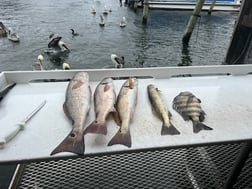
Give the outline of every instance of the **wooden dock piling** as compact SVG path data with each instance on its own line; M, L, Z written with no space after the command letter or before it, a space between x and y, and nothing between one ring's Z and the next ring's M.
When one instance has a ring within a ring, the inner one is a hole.
M190 40L191 35L195 26L197 22L198 17L200 17L200 13L202 9L203 5L205 1L206 0L198 0L198 1L194 10L192 16L191 16L189 21L184 35L182 40L184 44L188 44Z
M147 24L148 16L148 8L149 8L148 4L148 0L144 0L143 7L143 18L142 22L143 24Z
M211 14L215 5L217 0L213 0L209 9L208 12L209 16Z

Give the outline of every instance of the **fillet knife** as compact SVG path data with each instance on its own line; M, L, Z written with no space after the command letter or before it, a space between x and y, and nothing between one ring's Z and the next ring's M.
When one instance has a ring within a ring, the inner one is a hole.
M6 133L4 137L3 135L1 139L0 137L0 148L3 148L5 144L15 137L20 131L24 130L24 128L28 121L46 104L46 100L44 100L41 104L28 115L25 118L25 119L18 123L13 126L8 132L9 133Z

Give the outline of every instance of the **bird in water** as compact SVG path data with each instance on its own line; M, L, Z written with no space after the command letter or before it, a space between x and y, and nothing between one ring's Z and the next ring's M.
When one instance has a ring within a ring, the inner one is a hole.
M106 6L104 6L103 14L106 15L107 15L109 11L108 10Z
M33 70L45 70L43 63L44 58L43 55L40 54L39 56L38 54L37 61L38 59L37 63L32 65Z
M0 37L7 37L8 30L2 22L0 22Z
M75 33L74 29L70 29L72 32L72 36L78 36L80 34L76 33Z
M70 51L70 50L65 43L61 39L63 38L57 34L52 33L49 37L50 40L48 44L48 50L47 48L44 52L46 53L55 59L59 59L58 58L66 56Z
M70 70L70 65L67 63L63 63L62 65L62 69L65 70Z
M99 25L102 27L106 26L105 25L104 16L102 15L100 15L100 21Z
M8 28L7 37L8 39L13 42L19 42L20 40L18 34L14 32L12 28L10 27Z
M120 27L126 27L127 23L126 22L126 18L124 17L122 17L122 19L120 23Z
M111 59L115 64L115 68L124 68L125 60L124 61L124 56L120 56L115 54L111 54Z
M95 15L96 13L95 8L93 6L91 13Z

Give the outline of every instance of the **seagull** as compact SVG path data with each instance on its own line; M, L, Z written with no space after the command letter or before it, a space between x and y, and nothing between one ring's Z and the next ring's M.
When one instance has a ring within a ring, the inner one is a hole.
M72 32L72 36L78 36L80 34L76 33L75 33L74 29L70 29Z
M115 68L124 68L124 62L125 64L124 57L125 56L119 56L115 54L111 54L111 59L115 64Z

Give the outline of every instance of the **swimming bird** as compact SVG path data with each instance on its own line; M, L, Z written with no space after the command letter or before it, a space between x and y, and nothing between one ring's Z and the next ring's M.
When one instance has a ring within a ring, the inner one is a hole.
M7 37L8 30L2 22L0 22L0 37Z
M93 7L91 12L92 14L96 14L95 8Z
M102 27L106 26L105 25L104 16L102 15L100 15L100 21L99 25Z
M70 29L72 32L72 36L78 36L80 34L76 33L75 33L74 29Z
M37 58L38 62L37 63L32 65L33 70L45 70L44 65L43 67L43 62L44 58L43 55L40 54L40 56L39 54Z
M63 63L62 68L64 70L69 70L70 69L70 65L67 63Z
M14 32L12 28L10 27L8 28L7 37L8 39L13 42L19 42L20 40L18 34Z
M49 38L50 40L48 44L48 48L52 48L57 51L62 52L70 52L70 50L66 45L61 39L63 38L57 35L59 34L54 34L54 33L50 35Z
M126 18L124 17L122 17L122 21L120 23L120 27L126 27L127 23L126 22Z
M104 6L104 9L103 14L106 15L108 14L108 10L106 6Z
M111 54L111 59L115 64L115 68L124 68L125 61L124 60L124 56L119 56L115 54Z

